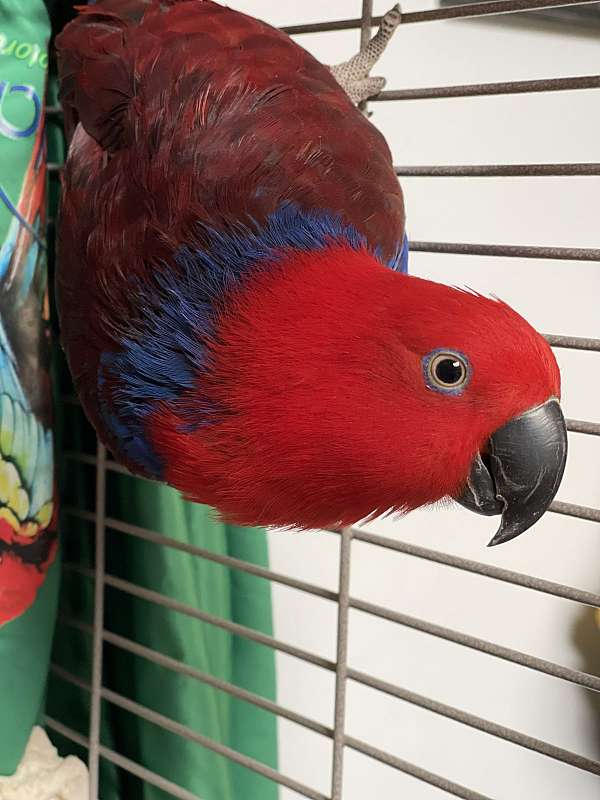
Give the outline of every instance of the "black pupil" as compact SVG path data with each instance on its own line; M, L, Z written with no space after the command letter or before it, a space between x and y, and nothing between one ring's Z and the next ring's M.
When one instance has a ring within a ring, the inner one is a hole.
M447 385L451 385L459 383L463 379L464 369L462 364L459 360L450 358L443 358L435 366L435 375L440 382Z

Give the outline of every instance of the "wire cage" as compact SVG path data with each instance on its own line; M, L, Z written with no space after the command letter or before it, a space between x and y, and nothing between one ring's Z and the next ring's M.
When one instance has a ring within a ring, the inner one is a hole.
M63 454L70 469L86 474L84 491L67 498L64 515L80 522L94 538L94 552L86 561L74 539L80 534L67 526L65 575L89 582L92 614L86 618L72 609L63 612L58 626L89 637L93 656L91 673L86 680L56 661L52 667L54 679L74 686L89 697L89 726L86 732L74 730L56 710L45 719L48 727L61 743L68 742L86 751L90 774L90 797L99 798L100 766L104 761L179 800L198 800L198 796L160 774L152 763L134 761L117 746L109 747L102 741L102 716L108 704L168 731L264 777L297 796L321 800L345 800L353 795L345 778L344 757L350 750L450 795L468 800L499 800L497 795L482 793L351 733L345 725L348 686L364 686L389 702L397 700L593 776L600 790L600 761L413 690L353 667L349 652L350 616L356 612L510 664L525 671L578 687L591 695L600 691L600 675L552 660L361 598L351 593L350 570L357 544L455 572L461 581L470 576L522 589L527 595L544 595L595 609L600 608L600 594L579 586L566 584L383 535L361 527L321 533L332 540L338 569L337 586L328 587L207 548L183 542L112 515L107 501L112 476L126 473L87 430L70 440ZM329 658L269 634L218 616L201 607L192 607L150 588L122 578L107 568L107 536L116 534L181 553L187 559L201 559L326 602L335 609L337 633L336 658ZM327 793L207 736L108 687L102 657L109 646L239 699L330 741L330 788ZM333 677L334 713L328 724L204 671L106 627L105 602L107 592L113 590L217 628L311 665ZM369 102L390 104L410 100L559 92L600 88L600 75L581 75L408 89L388 89ZM544 163L396 166L400 178L506 178L600 176L600 163ZM575 262L600 262L600 248L461 243L411 240L412 252ZM492 0L403 13L402 26L447 20L485 18L514 13L585 7L588 21L597 5L585 0ZM365 42L380 19L373 14L373 0L347 0L348 11L356 17L330 22L314 22L285 28L291 36L356 29ZM588 352L591 359L600 349L600 339L565 334L546 334L553 348ZM599 524L600 508L556 500L550 509L553 514ZM579 419L568 419L569 435L600 436L600 423ZM64 378L62 401L77 414L77 401ZM59 122L60 108L50 105L48 119ZM60 163L50 163L50 175L58 175Z

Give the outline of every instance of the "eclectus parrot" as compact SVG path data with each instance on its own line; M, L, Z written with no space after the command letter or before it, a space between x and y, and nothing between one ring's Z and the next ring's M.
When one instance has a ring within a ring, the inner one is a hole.
M62 99L70 148L64 172L59 244L58 298L63 341L79 396L102 441L130 471L176 486L188 499L213 505L225 519L241 524L309 528L341 526L390 511L406 512L449 496L481 513L503 515L494 544L511 539L531 526L546 511L560 484L566 457L566 430L559 404L560 375L553 353L542 336L504 302L404 274L407 252L403 198L385 139L353 104L380 90L384 80L368 74L401 18L398 7L389 12L368 47L344 65L325 67L285 34L260 21L207 0L106 0L84 9L57 39Z

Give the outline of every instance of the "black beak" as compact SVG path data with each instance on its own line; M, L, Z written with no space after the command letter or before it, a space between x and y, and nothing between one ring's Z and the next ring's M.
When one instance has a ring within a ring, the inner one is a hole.
M461 496L455 499L466 508L484 515L502 514L500 527L488 546L504 543L516 537L534 525L550 505L559 487L564 471L567 453L567 435L565 422L558 400L552 398L545 403L530 410L510 421L491 436L487 453L477 455L473 462L466 488Z

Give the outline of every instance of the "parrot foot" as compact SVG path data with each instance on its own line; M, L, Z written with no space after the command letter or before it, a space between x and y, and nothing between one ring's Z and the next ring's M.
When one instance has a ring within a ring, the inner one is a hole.
M382 19L379 29L373 38L354 56L346 62L329 67L333 75L354 103L358 104L379 93L385 87L386 79L382 77L371 77L370 72L383 53L401 21L402 12L398 3L386 13Z

